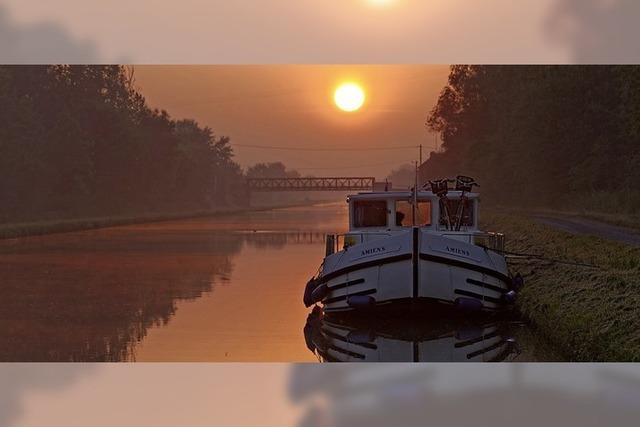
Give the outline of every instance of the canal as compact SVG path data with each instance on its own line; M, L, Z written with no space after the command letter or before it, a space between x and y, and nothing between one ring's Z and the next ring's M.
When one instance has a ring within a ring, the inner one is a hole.
M539 361L562 360L526 323L511 319L455 320L433 319L404 324L373 321L335 322L320 318L301 303L305 283L317 270L324 254L324 234L346 231L347 211L345 202L185 220L154 223L0 241L0 361L209 361L296 362L342 360L405 361Z

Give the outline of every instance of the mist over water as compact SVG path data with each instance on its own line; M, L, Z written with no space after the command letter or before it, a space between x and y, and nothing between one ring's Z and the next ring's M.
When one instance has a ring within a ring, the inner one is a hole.
M448 362L564 360L525 324L507 319L480 319L400 318L396 323L372 319L336 321L319 318L301 302L305 284L316 273L325 253L325 234L347 231L347 210L344 202L312 206L243 213L188 220L163 222L2 241L0 247L1 300L0 361L12 362L224 361L229 362L313 362L317 361Z
M164 361L297 361L314 360L313 355L305 350L302 331L307 311L301 301L304 284L316 270L322 258L325 232L343 230L345 204L245 213L192 220L165 222L2 241L0 245L0 274L2 278L0 314L4 327L0 329L0 361L55 361L60 362L145 360Z

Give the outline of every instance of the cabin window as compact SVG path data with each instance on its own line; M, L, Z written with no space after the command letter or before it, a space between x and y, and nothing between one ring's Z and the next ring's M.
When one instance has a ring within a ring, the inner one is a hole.
M395 205L395 226L413 226L412 209L412 203L405 200L398 200ZM427 226L431 225L431 201L420 200L418 203L418 209L416 210L417 216L416 221L416 225L421 226Z
M353 205L353 226L357 228L364 227L387 227L387 203L383 199L378 201L355 201Z
M474 216L474 202L471 200L467 200L462 211L462 217L461 226L471 227L475 225ZM448 205L449 219L452 225L456 224L456 220L461 201L453 199L448 199ZM447 226L447 219L446 212L443 206L443 202L441 199L440 214L440 220L439 222L441 226Z

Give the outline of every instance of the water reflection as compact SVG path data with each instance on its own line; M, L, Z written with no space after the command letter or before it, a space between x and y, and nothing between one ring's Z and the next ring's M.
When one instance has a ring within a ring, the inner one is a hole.
M293 231L246 231L237 233L250 245L257 248L262 248L277 249L282 248L288 245L297 245L302 244L306 245L319 244L324 244L326 238L326 234L317 232Z
M61 235L30 239L0 247L0 274L2 278L0 316L3 320L0 330L0 361L120 361L129 357L133 346L145 337L150 327L167 323L176 312L176 301L195 299L212 290L215 284L227 280L232 270L232 256L240 250L242 241L224 234L206 235L167 231L162 234L131 231L125 234L121 229L90 233Z
M290 399L305 410L296 425L325 427L366 425L370 427L396 425L492 426L513 423L523 426L558 425L583 426L620 425L636 425L639 413L638 406L640 399L640 376L633 364L621 365L572 364L494 364L482 366L478 364L344 364L339 364L319 369L306 365L293 365L289 388Z
M515 360L521 352L511 330L513 326L510 322L482 319L446 319L433 317L410 318L406 317L382 320L374 317L339 316L326 316L318 306L309 315L304 330L305 339L308 349L315 354L321 362L494 362Z
M304 348L298 325L304 317L304 307L299 303L299 311L290 309L292 302L301 299L299 285L317 266L316 252L321 257L324 236L318 221L308 224L308 218L324 214L328 220L323 224L335 230L343 219L342 205L336 206L300 208L122 227L82 232L0 241L0 361L120 361L136 359L136 350L143 341L147 342L151 329L171 330L176 316L196 319L186 330L179 330L163 343L161 351L154 348L152 360L219 360L202 349L204 343L233 331L236 348L242 347L242 360L262 361L268 356L281 361L289 361L292 347ZM222 304L216 301L216 287L244 288ZM255 343L261 340L272 343L273 349L282 343L283 335L287 336L286 346L271 357L270 348L256 348ZM245 308L253 307L253 316L262 320L262 327L255 326ZM265 286L277 291L261 297L257 293ZM282 259L298 259L294 269ZM195 310L195 301L205 301L206 305ZM190 347L189 358L178 350ZM262 309L257 306L260 301L269 306ZM226 354L228 359L239 352Z

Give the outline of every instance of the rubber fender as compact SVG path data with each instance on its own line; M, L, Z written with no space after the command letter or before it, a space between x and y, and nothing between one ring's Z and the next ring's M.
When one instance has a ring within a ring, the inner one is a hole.
M504 299L506 303L510 304L514 304L517 298L517 294L516 291L512 290L503 295L503 299Z
M484 328L480 326L470 325L466 325L461 327L456 331L455 335L457 339L465 341L483 336Z
M347 297L347 303L350 307L354 308L359 309L369 308L375 306L376 301L373 297L366 295L356 295Z
M327 284L323 284L319 286L318 286L313 290L311 295L312 299L314 302L318 302L322 300L328 295L330 290Z
M316 288L318 286L317 281L315 278L311 278L307 283L305 287L305 289L303 297L303 302L306 307L309 307L315 303L316 301L313 300L313 292Z
M520 273L518 273L512 278L511 289L512 290L516 292L520 291L524 286L524 279Z
M353 330L348 333L347 338L348 342L358 344L363 344L370 343L374 341L376 336L372 331L364 330Z
M476 312L481 310L483 306L482 302L476 299L468 298L457 298L455 301L455 307L463 311L472 312Z

